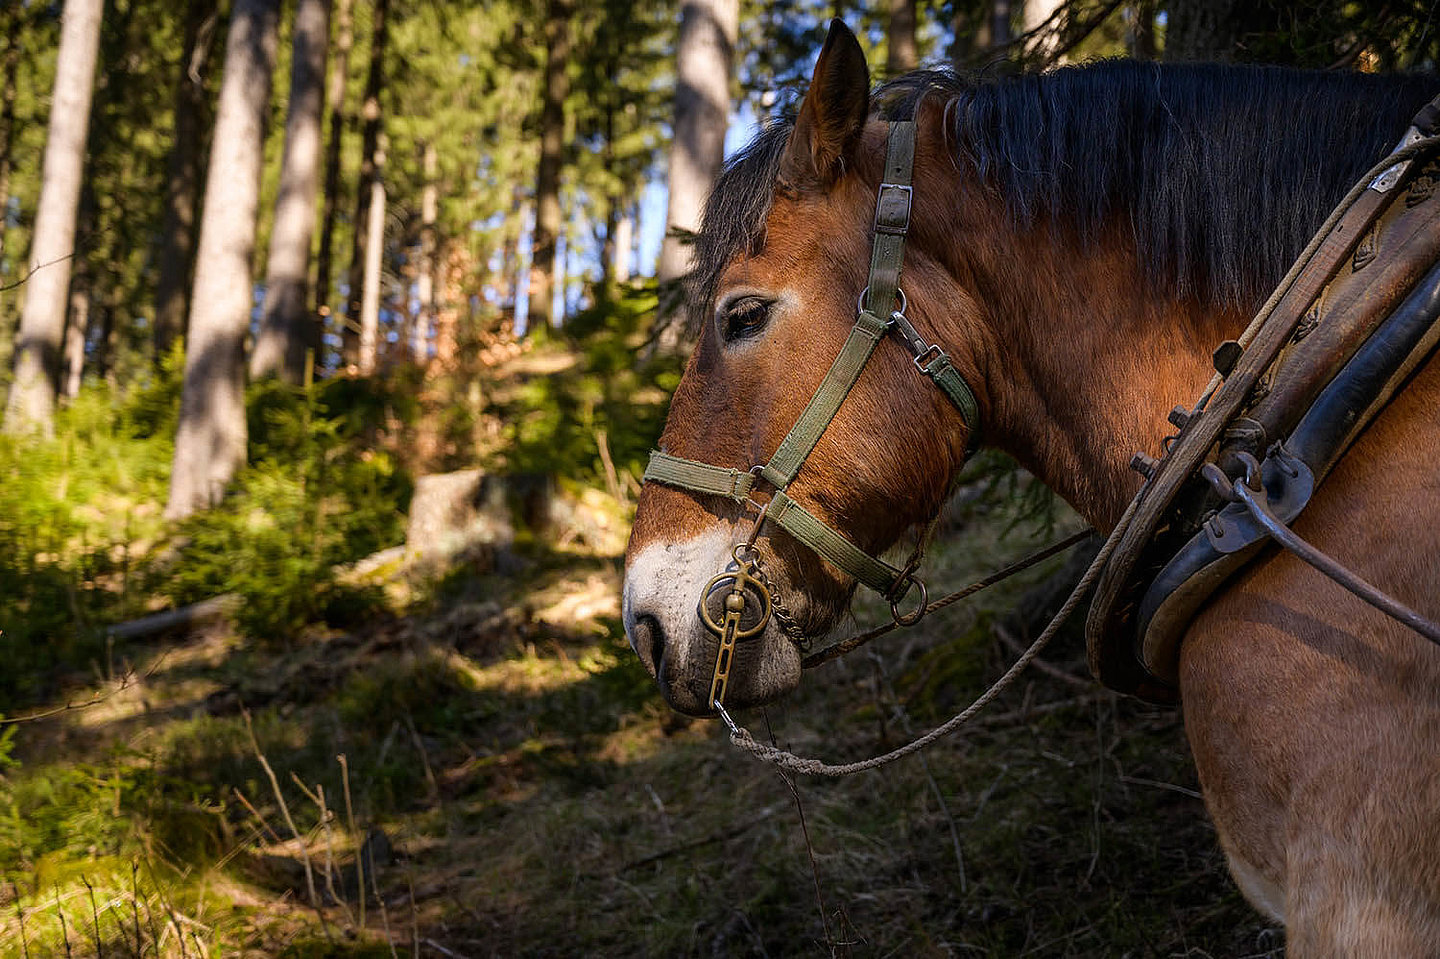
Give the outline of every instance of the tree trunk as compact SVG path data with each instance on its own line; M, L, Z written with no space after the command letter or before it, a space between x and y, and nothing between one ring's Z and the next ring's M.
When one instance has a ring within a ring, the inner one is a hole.
M427 361L435 311L436 227L438 216L438 153L433 143L427 141L424 146L423 161L424 186L422 195L420 260L417 281L418 312L411 333L410 352L414 361L422 364Z
M277 44L279 0L235 0L230 27L208 170L187 338L183 391L166 516L179 519L217 501L245 458L247 435L244 401L244 340L250 324L253 296L252 270L266 117Z
M64 341L63 360L60 394L67 401L72 400L78 395L83 375L86 339L90 317L91 292L83 277L76 276L69 297L69 314Z
M1127 53L1132 58L1146 60L1154 60L1157 54L1155 21L1156 15L1154 0L1140 0L1129 5L1126 11L1127 17L1126 41Z
M31 246L30 268L33 272L26 283L20 328L17 335L15 372L5 416L5 429L10 432L51 431L71 268L75 247L76 215L82 183L88 127L104 0L65 0L40 194Z
M916 69L918 65L917 28L917 0L889 0L888 51L886 69L888 76L893 77Z
M1044 36L1036 36L1025 44L1027 55L1035 60L1041 61L1048 65L1052 63L1064 63L1066 59L1063 55L1057 57L1056 52L1060 49L1061 36L1056 24L1052 23L1051 28ZM1026 34L1037 30L1048 21L1064 4L1065 0L1024 0L1022 15L1022 29Z
M541 116L541 147L536 184L536 215L532 238L526 337L543 339L555 322L555 291L558 262L558 240L562 224L560 192L565 126L565 101L569 94L568 64L572 45L573 0L547 0L545 34L547 54Z
M1248 51L1247 38L1277 32L1288 32L1287 19L1291 12L1282 5L1253 3L1246 0L1168 0L1165 6L1167 16L1163 59L1174 62L1197 61L1241 61L1254 58Z
M1004 46L1012 40L1011 22L1011 15L1012 9L1011 0L993 0L991 34L993 47L999 47Z
M330 0L299 0L295 8L290 97L279 183L267 265L265 298L250 367L252 379L278 373L285 382L298 385L304 380L307 351L319 352L319 329L309 305L308 286L311 244L314 230L322 143L322 102Z
M3 260L8 219L13 146L14 118L22 20L18 6L12 6L6 26L6 44L3 63L3 85L0 89L0 260Z
M992 31L993 19L990 15L989 0L985 0L984 13L979 13L973 6L967 7L957 2L953 23L952 41L949 52L954 69L962 73L974 68L982 53L994 47Z
M633 242L635 218L634 205L627 204L620 213L616 226L610 270L613 284L624 284L631 279L631 249Z
M366 256L367 225L370 219L369 207L373 190L372 182L376 175L374 160L382 127L380 101L383 78L384 58L388 35L389 0L375 0L372 18L372 36L368 70L362 108L364 124L362 134L361 171L357 191L357 205L353 222L351 259L348 277L349 293L342 334L342 351L346 366L359 362L361 294Z
M385 161L385 137L381 134L373 158L364 249L365 255L361 303L358 363L359 372L364 376L373 373L376 367L379 332L379 312L383 261L386 196L383 174Z
M183 48L174 98L173 140L168 161L165 216L161 234L154 331L155 362L158 367L177 340L182 340L196 236L196 219L201 181L201 143L207 112L205 83L198 72L204 49L209 46L209 31L204 27L218 16L215 0L189 0L186 7Z
M344 310L334 310L331 306L335 292L332 287L333 247L335 222L338 210L341 149L345 127L344 107L349 55L353 45L352 0L336 0L336 40L327 87L327 108L329 115L329 136L326 147L323 211L316 272L316 311L321 324L328 315L338 315L343 324Z
M692 232L698 229L703 203L721 167L730 107L730 86L738 21L738 0L685 0L682 9L677 56L677 81L668 179L667 228L657 267L657 278L664 284L690 272L691 248L671 232L677 230Z

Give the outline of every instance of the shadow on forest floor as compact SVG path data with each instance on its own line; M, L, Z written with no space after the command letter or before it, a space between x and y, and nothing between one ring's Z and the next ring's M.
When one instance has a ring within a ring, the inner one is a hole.
M734 750L714 725L671 715L626 645L618 620L619 558L535 548L519 576L455 577L449 594L421 614L383 617L356 630L309 632L280 652L263 650L220 630L197 635L137 663L154 672L96 705L21 727L14 770L16 863L5 876L15 914L0 932L0 954L20 956L19 919L33 956L66 944L78 955L167 939L164 955L177 954L175 928L212 951L255 956L368 956L415 954L438 956L745 955L1203 956L1280 955L1278 940L1233 890L1198 794L1177 713L1114 697L1089 682L1075 634L1051 654L1052 674L1033 672L971 729L912 760L846 780L792 782ZM783 744L836 761L870 755L944 719L996 677L1009 656L990 626L1022 593L1024 582L928 622L912 636L814 672L791 702L742 719ZM1011 518L983 511L933 550L938 579L954 586L1030 547L1034 530L995 539Z

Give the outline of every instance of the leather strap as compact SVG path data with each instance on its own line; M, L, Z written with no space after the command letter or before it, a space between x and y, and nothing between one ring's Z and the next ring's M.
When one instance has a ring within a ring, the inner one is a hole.
M760 524L770 519L806 547L868 587L891 599L908 588L914 571L900 570L870 555L790 498L785 492L831 423L885 334L894 329L912 354L917 369L933 380L961 414L972 439L978 434L979 407L972 391L941 348L926 343L905 316L905 300L899 285L913 196L911 183L915 150L915 121L894 121L890 126L884 179L877 195L871 262L867 286L860 299L857 318L845 342L802 413L758 475L776 490L761 512ZM705 464L657 451L652 454L643 479L743 503L748 500L756 477L749 472Z

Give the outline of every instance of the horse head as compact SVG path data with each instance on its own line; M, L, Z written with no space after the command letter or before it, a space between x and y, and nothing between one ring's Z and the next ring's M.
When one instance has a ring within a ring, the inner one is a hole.
M777 490L760 474L802 415L846 341L867 288L879 189L885 176L890 124L872 111L868 67L854 35L837 21L832 24L795 122L767 128L723 173L706 206L687 307L698 328L697 344L675 394L660 444L662 452L681 461L733 470L736 478L754 478L745 496L731 497L662 482L647 482L642 490L626 558L624 621L629 640L674 709L707 715L720 640L714 627L729 580L716 589L714 578L743 562L763 581L764 602L751 594L744 638L737 640L724 705L742 707L765 703L795 688L800 679L802 644L829 631L844 616L856 578L771 521L746 546L758 515ZM972 433L942 392L917 372L914 357L891 338L879 342L854 384L783 492L790 501L870 555L884 551L939 511ZM894 305L918 331L935 330L941 316L951 332L974 312L970 294L926 250L943 229L917 204L906 217L903 296ZM929 169L949 159L930 155L922 140L914 159L914 194L943 188ZM958 374L975 383L976 356L947 341Z

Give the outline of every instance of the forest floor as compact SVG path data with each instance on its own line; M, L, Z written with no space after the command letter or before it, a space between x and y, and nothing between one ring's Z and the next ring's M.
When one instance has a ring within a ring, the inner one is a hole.
M939 956L1276 957L1284 941L1244 903L1229 878L1199 795L1178 712L1104 692L1086 674L1078 624L976 722L915 758L843 780L790 779L733 748L718 724L673 715L629 649L617 613L628 505L610 493L580 491L566 528L524 542L501 562L462 565L423 583L397 563L368 574L392 601L348 629L315 625L282 642L258 642L222 622L127 648L51 704L53 715L10 726L0 741L0 778L11 807L0 811L0 837L29 852L0 875L0 956L490 957L525 956ZM875 755L950 717L993 681L1017 653L1024 607L1066 561L1062 557L810 675L788 702L738 718L781 745L837 762ZM960 587L1078 526L1073 516L1026 520L1011 496L952 510L927 562L932 596ZM880 607L857 601L856 622L880 622Z
M9 878L19 895L0 934L5 955L140 954L153 939L174 955L183 930L194 955L387 956L453 956L894 956L1279 956L1279 939L1237 896L1201 804L1177 712L1111 696L1089 681L1074 632L973 726L917 758L842 781L792 780L734 750L715 722L689 722L668 712L626 645L617 615L621 562L613 541L608 551L579 547L527 555L519 572L470 578L434 608L344 632L314 630L281 655L261 654L220 625L138 654L135 677L100 702L22 726L11 774L36 788L91 789L94 815L143 834L144 857L107 855L102 824L60 824L102 839ZM794 700L742 720L786 745L839 762L887 749L967 703L1013 656L994 628L1026 588L1022 582L810 676ZM943 536L935 552L937 584L956 585L1026 550L1037 537L993 514ZM363 847L364 888L356 876L356 847Z

